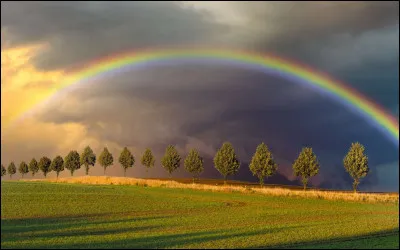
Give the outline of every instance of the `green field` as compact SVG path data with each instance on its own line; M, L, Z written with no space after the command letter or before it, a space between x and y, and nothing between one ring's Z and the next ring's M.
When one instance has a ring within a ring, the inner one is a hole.
M399 248L399 224L398 205L390 204L373 204L288 197L277 197L253 194L213 192L187 189L175 189L156 187L68 184L37 182L1 182L1 248L266 248L270 247L329 248Z

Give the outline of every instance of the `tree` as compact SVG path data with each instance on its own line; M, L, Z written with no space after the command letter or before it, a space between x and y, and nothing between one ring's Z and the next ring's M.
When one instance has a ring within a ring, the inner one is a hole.
M146 172L148 172L148 169L154 167L155 163L155 159L153 155L151 150L147 148L144 153L141 160L141 164L146 167Z
M273 158L272 154L264 143L261 143L261 144L257 146L256 151L252 158L251 162L249 166L250 170L253 174L253 176L257 176L259 179L261 187L263 186L264 182L264 178L267 177L272 176L277 170L277 165Z
M40 169L43 173L46 179L48 173L51 172L51 167L50 169L51 161L48 157L42 157L40 160L38 165Z
M19 166L19 170L18 168L19 173L21 173L22 179L24 175L29 172L29 169L27 164L23 161L22 161Z
M106 146L101 154L100 153L99 159L99 163L104 169L104 176L106 173L106 168L112 165L113 165L113 160L114 160L112 155L108 150Z
M73 174L76 170L80 169L80 157L78 152L74 150L72 151L70 151L68 155L65 157L64 162L64 167L69 170L70 170L71 174L72 177L73 175Z
M30 162L29 165L29 170L32 174L33 177L39 170L38 163L34 157Z
M126 176L126 170L134 165L135 161L134 157L131 153L127 148L128 147L124 147L123 151L121 153L119 158L119 162L123 168L124 170L124 176Z
M192 174L193 178L193 183L195 183L195 179L204 171L203 162L203 160L199 153L196 149L192 149L187 156L184 161L184 166L187 171Z
M306 147L305 148L304 147L296 160L293 165L294 175L297 176L301 176L304 189L305 190L306 190L307 184L309 179L317 174L318 174L320 166L317 158L315 154L313 153L312 148Z
M168 146L167 147L165 153L161 161L163 168L165 168L168 172L170 176L170 178L172 178L172 174L175 170L179 168L180 164L181 158L178 152L175 147L176 146L170 145Z
M368 162L368 158L364 153L365 149L364 146L357 142L356 143L352 143L350 148L348 152L343 161L346 170L354 180L353 184L353 188L354 192L357 192L357 187L360 183L360 179L366 176L369 172Z
M86 174L87 175L88 175L90 166L94 166L96 162L96 155L94 154L92 149L88 146L84 149L84 150L80 157L80 164L85 166Z
M15 162L11 162L9 165L7 171L8 169L8 173L10 176L11 179L13 174L14 175L16 172L16 167L14 163Z
M233 175L237 173L240 167L240 163L235 152L233 147L231 143L227 142L225 142L217 152L214 158L214 163L215 167L221 174L224 178L224 185L226 185L226 180L229 175Z
M53 160L50 167L51 169L51 170L55 171L57 175L57 179L58 179L59 173L63 171L64 171L64 161L62 157L60 156L56 156Z
M1 177L5 176L6 174L6 169L2 163L1 168Z

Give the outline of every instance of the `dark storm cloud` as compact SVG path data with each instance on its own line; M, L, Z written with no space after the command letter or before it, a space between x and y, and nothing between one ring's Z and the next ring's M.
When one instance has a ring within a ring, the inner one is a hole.
M281 166L280 172L290 178L291 164L303 146L312 146L321 160L321 175L325 179L322 186L338 188L342 185L346 186L347 180L339 173L343 172L342 159L352 141L360 141L368 146L368 152L379 152L385 149L384 153L373 155L371 159L371 168L386 161L396 161L396 150L382 135L365 120L316 92L294 83L258 72L252 72L236 69L232 75L232 67L188 66L178 66L174 65L134 71L115 78L104 78L66 94L64 98L70 98L65 102L61 101L61 105L53 105L41 113L41 119L62 124L66 122L79 122L89 128L90 135L108 141L114 141L120 144L140 148L150 147L161 157L167 144L176 144L183 155L192 147L198 148L210 163L205 173L206 177L217 177L218 173L212 170L212 158L217 148L225 141L232 141L243 164L240 179L255 180L248 171L247 165L257 145L263 141L268 144ZM292 183L277 176L276 181L286 184ZM330 176L339 175L330 185ZM204 78L192 77L204 74ZM110 79L113 83L111 88Z

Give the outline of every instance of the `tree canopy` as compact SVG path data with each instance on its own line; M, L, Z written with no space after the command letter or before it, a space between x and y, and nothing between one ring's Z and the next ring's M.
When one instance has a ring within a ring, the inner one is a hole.
M234 175L238 172L240 167L240 163L237 156L231 143L227 142L225 142L217 152L214 158L214 163L215 167L221 174L224 178L224 184L226 184L227 177L230 175Z
M352 143L350 148L347 154L344 158L343 163L344 163L344 167L349 174L353 179L354 180L353 185L353 189L355 193L357 191L357 187L360 183L360 179L365 177L369 173L368 158L365 154L365 149L363 145L357 142L356 143Z
M119 158L119 162L124 170L124 176L126 176L126 170L133 167L135 162L135 159L131 152L129 151L127 147L124 147L123 151L121 153Z
M112 154L109 152L107 147L105 147L99 157L99 163L104 169L104 176L106 173L106 168L112 165L114 160Z
M86 175L90 174L89 173L89 168L90 166L94 166L96 162L96 156L93 151L88 145L84 150L80 156L80 164L85 166Z
M60 172L64 171L64 161L62 157L60 156L56 156L53 160L50 167L52 171L55 171L57 176L58 179L58 177Z
M80 156L78 152L74 150L73 150L69 152L69 154L65 157L64 162L64 167L70 171L71 172L71 176L73 176L73 174L76 170L80 169L81 164L80 163Z
M257 146L256 151L252 158L251 162L249 166L250 170L253 174L253 176L257 176L259 179L260 185L263 186L264 182L264 178L267 177L272 176L277 170L277 165L273 158L272 154L264 143L261 143L261 144Z
M48 173L51 172L51 167L50 169L51 164L51 160L47 157L45 156L41 158L38 164L39 168L43 173L46 179Z
M317 174L318 174L320 166L318 160L316 156L313 152L312 148L308 147L304 147L298 157L295 161L293 165L294 175L297 176L301 176L303 185L305 190L307 186L309 179Z
M180 167L180 164L181 158L177 150L174 145L168 145L165 151L165 153L161 161L163 168L166 169L170 176L171 178L173 172Z
M13 174L14 175L16 172L16 167L14 163L15 162L11 162L8 166L8 167L7 171L10 176L11 179Z
M184 161L184 166L187 171L192 174L193 178L193 183L195 182L195 178L199 178L198 177L204 170L203 163L203 159L200 155L198 151L195 149L191 149Z
M151 150L147 148L144 153L141 159L141 164L146 167L146 173L150 168L154 167L155 163L155 159L153 155Z
M39 170L38 162L37 162L35 158L32 158L32 159L29 164L29 170L31 173L33 177Z
M19 169L18 170L22 177L22 179L24 175L29 172L29 169L27 164L23 161L22 161L19 166Z

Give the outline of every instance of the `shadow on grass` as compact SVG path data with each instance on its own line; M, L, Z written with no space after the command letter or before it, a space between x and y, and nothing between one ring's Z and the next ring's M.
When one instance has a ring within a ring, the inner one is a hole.
M263 249L267 248L276 249L283 249L287 248L289 249L298 248L302 248L306 249L311 248L359 248L369 249L373 247L376 248L384 248L388 247L398 249L399 242L391 244L386 242L383 244L378 244L374 246L371 245L372 241L367 240L381 239L385 240L385 237L392 236L396 236L398 241L399 228L395 228L390 230L385 230L359 236L345 237L338 237L319 241L315 241L297 242L289 244L281 244L264 246L250 247L250 249Z
M222 230L208 231L174 234L139 237L111 240L108 239L101 242L74 243L72 239L63 241L62 243L56 239L53 244L49 242L36 244L34 243L22 247L35 248L154 248L174 248L183 247L186 245L204 243L210 241L228 239L238 237L245 237L257 235L273 234L279 232L292 228L303 227L301 226L288 226L286 227L259 230L248 232L243 232L229 233ZM135 228L126 229L115 230L118 232L135 232ZM47 239L56 238L62 236L55 234L50 235L46 235ZM137 228L141 230L153 229L150 227L146 228ZM82 236L82 232L78 232L73 235L78 235ZM100 235L104 231L99 230L98 235ZM166 230L160 231L163 233L168 231L168 227ZM19 248L23 246L15 246ZM224 247L222 246L214 246L217 247ZM6 248L3 245L2 248Z
M270 228L245 232L245 229L239 231L231 232L224 230L215 230L205 231L172 233L177 232L178 228L173 228L163 227L156 221L150 222L155 225L139 225L135 222L150 220L165 219L173 216L155 216L133 218L129 217L112 220L113 217L96 217L96 220L84 220L79 217L73 217L30 219L2 219L1 238L2 248L8 248L12 247L17 248L181 248L196 244L200 244L208 243L207 247L214 248L235 248L235 246L222 244L210 246L209 242L221 240L227 240L237 238L245 240L246 237L256 236L263 237L292 229L305 227L301 225L285 226L278 228ZM375 245L379 247L381 243L385 241L385 236L399 235L399 228L393 229L356 237L336 238L319 241L297 242L291 244L269 245L258 246L253 248L299 248L320 246L334 248L341 245L344 242L352 242L350 247L358 249L369 245L362 240L369 239L372 241L376 238L382 237ZM86 238L90 236L99 236L94 238ZM102 238L107 235L112 237Z
M131 216L128 218L113 220L111 215L115 216L115 214L97 214L91 218L87 219L89 217L73 216L69 217L65 216L57 218L53 217L49 218L40 218L18 219L1 219L1 236L5 237L19 233L33 232L38 231L61 230L66 230L76 228L80 229L80 227L88 227L96 225L105 225L110 226L110 224L125 223L129 222L133 223L141 221L153 220L162 219L168 218L173 216L160 216L142 217L138 217L132 218Z

